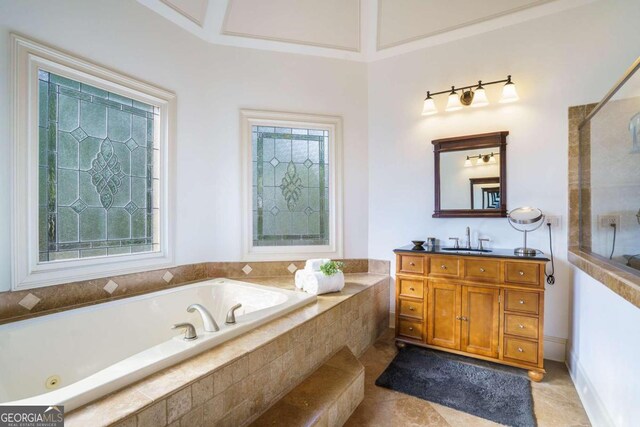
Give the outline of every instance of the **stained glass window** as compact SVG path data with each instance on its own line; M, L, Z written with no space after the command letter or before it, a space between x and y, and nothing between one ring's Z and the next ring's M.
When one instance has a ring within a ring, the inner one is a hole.
M155 189L159 188L157 142L159 110L153 106L48 72L39 70L39 262L158 251L158 207Z
M253 204L253 246L312 246L329 244L329 132L323 129L252 126Z

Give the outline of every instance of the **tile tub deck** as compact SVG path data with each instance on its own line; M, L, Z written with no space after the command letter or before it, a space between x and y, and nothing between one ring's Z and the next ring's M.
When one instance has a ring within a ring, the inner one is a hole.
M302 381L344 345L348 346L356 356L360 356L388 326L390 276L385 274L354 273L345 275L346 285L342 292L318 296L317 301L194 357L152 375L136 383L69 413L65 421L67 426L149 426L246 425L267 409L281 397ZM247 282L294 290L292 277L245 278Z

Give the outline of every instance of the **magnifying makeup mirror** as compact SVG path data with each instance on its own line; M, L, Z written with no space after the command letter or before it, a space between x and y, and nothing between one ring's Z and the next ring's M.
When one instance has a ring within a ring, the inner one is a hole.
M514 250L514 254L520 256L535 256L539 252L535 249L527 247L527 233L534 231L541 227L544 223L545 216L540 209L529 207L522 207L511 210L507 215L507 218L511 226L516 230L524 233L524 246Z

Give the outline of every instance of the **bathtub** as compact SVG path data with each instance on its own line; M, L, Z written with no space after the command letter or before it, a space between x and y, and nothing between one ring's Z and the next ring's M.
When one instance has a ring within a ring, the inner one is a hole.
M69 411L143 378L152 373L195 355L314 301L317 297L301 292L284 290L227 279L214 279L198 283L12 323L0 326L0 405L48 405L61 404ZM204 332L199 313L188 313L185 308L194 303L200 303L209 310L220 327L220 332ZM197 328L198 340L183 341L184 331L172 330L172 324L189 321ZM225 325L227 309L239 302L243 306L235 311L237 324Z

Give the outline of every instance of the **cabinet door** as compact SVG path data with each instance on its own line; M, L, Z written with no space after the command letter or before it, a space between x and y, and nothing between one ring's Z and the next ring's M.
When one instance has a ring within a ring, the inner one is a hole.
M454 349L460 349L460 293L461 287L455 284L436 282L429 282L428 315L428 333L427 340L428 344Z
M489 357L498 357L499 339L499 290L494 288L462 286L462 295L461 350L467 352L481 355Z

